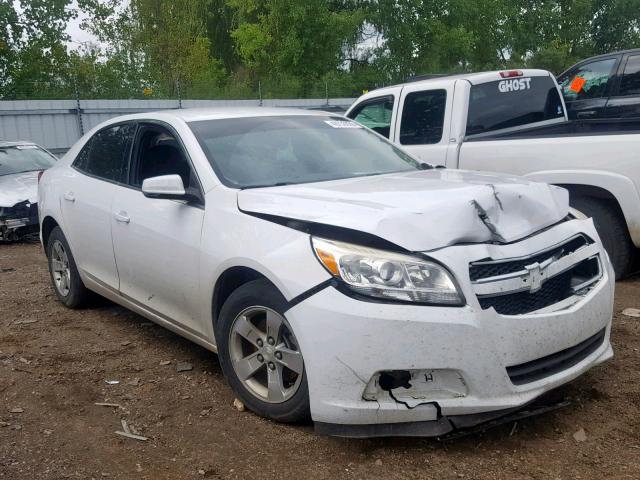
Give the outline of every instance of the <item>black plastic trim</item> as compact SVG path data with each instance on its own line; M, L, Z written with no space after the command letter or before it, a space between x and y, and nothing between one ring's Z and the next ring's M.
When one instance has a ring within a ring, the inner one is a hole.
M286 310L288 310L294 307L303 301L325 289L333 285L338 282L334 278L330 278L315 286L309 289L295 297L288 302Z
M406 254L414 254L414 253L400 246L375 235L353 229L308 221L261 213L252 212L239 209L242 213L306 233L310 235L330 240L340 241L383 250Z
M513 385L524 385L550 376L563 371L576 365L585 359L599 348L604 343L606 332L606 327L594 335L574 346L544 357L518 365L507 367L507 372Z

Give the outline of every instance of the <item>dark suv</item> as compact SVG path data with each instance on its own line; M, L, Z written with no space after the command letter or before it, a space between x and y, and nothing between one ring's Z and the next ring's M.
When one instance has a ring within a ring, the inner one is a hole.
M562 91L570 119L633 119L640 120L640 49L634 49L591 57L582 61L571 67L557 77Z

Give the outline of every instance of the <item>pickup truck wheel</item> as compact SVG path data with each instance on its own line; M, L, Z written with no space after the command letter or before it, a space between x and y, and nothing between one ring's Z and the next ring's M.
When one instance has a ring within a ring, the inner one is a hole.
M240 287L231 294L222 307L216 327L220 363L224 374L235 393L250 410L264 417L283 422L297 422L309 417L309 395L303 359L298 342L284 315L288 303L277 289L267 280L255 280Z
M59 227L55 227L50 234L47 244L47 253L50 275L54 291L59 301L66 306L73 309L82 307L86 305L91 297L91 293L84 285L80 277L72 252L64 235Z
M571 206L589 217L593 218L594 224L602 241L604 247L608 253L615 272L616 280L623 278L629 271L633 263L636 251L629 234L625 220L617 207L609 201L583 196L577 196L570 199Z

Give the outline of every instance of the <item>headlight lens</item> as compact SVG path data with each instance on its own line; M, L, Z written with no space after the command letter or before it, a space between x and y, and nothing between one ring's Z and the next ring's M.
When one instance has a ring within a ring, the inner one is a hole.
M411 256L335 241L316 238L312 238L313 247L318 259L332 275L340 279L354 292L368 296L393 300L422 303L453 305L463 305L463 299L448 271L438 264Z

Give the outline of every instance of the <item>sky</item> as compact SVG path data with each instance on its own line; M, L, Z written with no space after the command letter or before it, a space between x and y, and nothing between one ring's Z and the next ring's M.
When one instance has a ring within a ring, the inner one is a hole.
M69 46L70 49L77 49L82 43L89 42L97 42L96 38L88 32L81 29L80 26L83 19L87 18L87 15L80 11L78 16L79 17L70 21L67 26L66 31L69 35L71 39ZM22 11L19 0L13 0L13 5L17 12L21 12ZM78 9L77 0L73 0L69 8Z
M78 47L80 43L89 42L96 42L96 38L88 32L80 28L81 23L83 19L87 17L83 12L79 12L78 18L73 19L69 22L67 26L66 31L71 38L71 43L70 48L74 49ZM72 8L78 8L75 0L72 5Z

